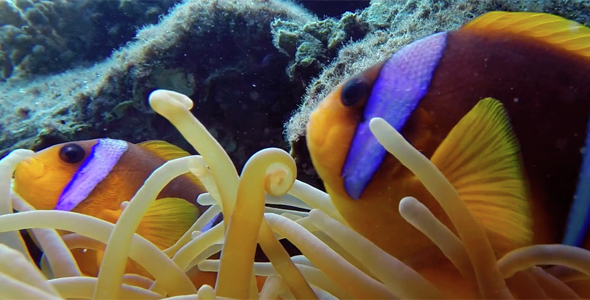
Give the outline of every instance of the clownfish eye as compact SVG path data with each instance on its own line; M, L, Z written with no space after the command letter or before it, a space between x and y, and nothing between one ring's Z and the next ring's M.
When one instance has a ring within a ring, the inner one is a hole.
M351 78L343 87L341 93L341 101L343 105L349 107L358 105L360 102L368 97L370 91L370 87L368 83L364 80L360 78Z
M59 158L64 162L72 164L77 163L83 160L85 156L85 152L83 148L80 146L76 144L72 143L73 144L67 144L63 146L60 150L59 154Z

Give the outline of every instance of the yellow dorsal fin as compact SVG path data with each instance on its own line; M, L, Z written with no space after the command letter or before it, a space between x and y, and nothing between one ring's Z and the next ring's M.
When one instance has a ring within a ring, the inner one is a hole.
M531 244L532 240L532 223L526 183L524 178L518 142L512 130L507 114L499 101L491 98L486 98L480 102L458 122L432 156L431 160L441 171L455 188L468 207L488 231L490 240L497 254L501 255L515 248Z
M525 36L537 39L554 45L565 50L571 51L583 56L590 56L590 28L576 22L554 15L542 13L520 12L502 12L498 11L488 13L476 18L461 28L468 29L481 29L511 33Z
M158 156L166 160L170 160L191 155L186 151L174 145L164 141L158 140L153 140L151 141L147 141L137 144L137 145L145 150L149 151Z
M151 141L147 141L137 144L141 148L150 152L165 160L172 160L178 158L189 156L191 154L186 151L174 145L164 141L158 140ZM205 189L201 182L198 179L198 178L191 173L187 173L186 176L187 176L198 185L201 190L205 191Z
M161 249L165 249L173 245L192 225L196 221L200 214L198 208L194 205L181 198L164 198L153 201L143 218L137 230L137 233L149 240Z

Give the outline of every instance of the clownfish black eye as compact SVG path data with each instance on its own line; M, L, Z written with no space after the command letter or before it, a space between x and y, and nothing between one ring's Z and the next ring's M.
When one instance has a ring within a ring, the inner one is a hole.
M72 143L73 144L67 144L63 146L60 150L59 154L59 158L64 162L72 164L77 163L83 160L85 156L85 152L83 148L80 146L76 144Z
M343 87L341 93L341 100L343 105L349 107L357 105L361 101L367 97L368 97L370 90L369 84L364 80L360 78L353 78L347 82Z

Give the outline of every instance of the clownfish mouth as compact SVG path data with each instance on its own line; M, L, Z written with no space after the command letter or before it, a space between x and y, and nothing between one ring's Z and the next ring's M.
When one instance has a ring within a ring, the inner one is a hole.
M30 180L36 180L42 177L47 174L47 167L41 162L35 159L36 158L28 157L18 164L14 174L14 178L18 181L25 180L29 181Z

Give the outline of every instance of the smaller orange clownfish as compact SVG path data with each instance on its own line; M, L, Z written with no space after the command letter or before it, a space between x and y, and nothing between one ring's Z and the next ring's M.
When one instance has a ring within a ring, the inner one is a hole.
M56 145L38 152L18 165L14 174L14 191L35 208L41 210L62 210L76 212L92 216L113 223L117 221L122 212L121 202L129 201L153 171L169 160L189 155L186 151L164 141L150 141L136 144L114 139L96 139ZM198 179L190 174L185 174L172 180L160 193L143 218L136 232L149 240L161 249L165 249L173 245L190 227L205 209L196 203L197 196L206 191ZM73 253L84 273L91 276L97 274L102 255L101 251L85 251L81 249L73 249ZM134 264L128 264L127 272L145 274Z

